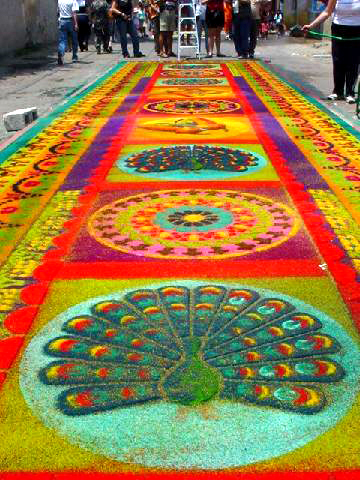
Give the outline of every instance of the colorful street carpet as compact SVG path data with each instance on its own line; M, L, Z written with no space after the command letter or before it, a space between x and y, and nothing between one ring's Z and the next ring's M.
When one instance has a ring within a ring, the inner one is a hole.
M45 118L0 152L0 384L0 479L163 479L348 479L360 479L360 340L360 135L312 99L306 97L257 61L222 63L188 63L122 62L90 87Z

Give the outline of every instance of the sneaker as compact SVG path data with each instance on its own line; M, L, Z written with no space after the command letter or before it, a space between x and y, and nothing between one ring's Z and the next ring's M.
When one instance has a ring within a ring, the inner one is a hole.
M59 66L65 65L64 64L64 62L63 57L59 52L58 54L58 58L57 62Z
M254 59L254 54L252 53L250 53L248 57L250 59Z
M138 58L145 57L145 54L141 53L143 52L139 52L133 55L135 56L133 57Z
M205 58L212 58L213 56L214 55L210 53L208 54L207 54Z
M356 101L354 96L352 95L347 95L346 98L346 102L349 104L354 104Z
M226 55L221 53L217 53L217 57L226 57Z
M328 95L327 99L332 101L339 100L343 100L344 98L344 97L339 95L335 93L331 93L333 94Z
M77 63L79 61L77 56L75 57L73 57L72 62L73 63Z
M101 53L101 49L102 48L98 47L95 49L97 50L97 54L100 55Z

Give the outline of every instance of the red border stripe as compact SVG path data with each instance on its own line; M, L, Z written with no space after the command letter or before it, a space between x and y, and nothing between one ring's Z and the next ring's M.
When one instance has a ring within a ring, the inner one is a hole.
M171 262L161 260L147 263L139 261L109 262L83 263L79 262L65 263L56 272L56 279L101 278L107 279L136 278L153 278L156 271L156 278L174 277L178 278L183 277L193 278L198 277L230 278L263 277L283 277L314 276L318 277L325 276L324 272L314 260L263 260L237 261L233 259L223 260L217 261L172 260ZM44 268L40 267L36 271L36 277L42 280L52 280L52 274L45 263Z
M360 469L354 470L342 470L330 472L318 472L314 471L308 472L264 472L257 473L223 472L219 471L175 473L167 472L163 473L159 472L125 473L119 474L87 472L66 472L62 473L50 472L28 472L4 473L0 474L0 480L106 480L213 480L312 480L360 480Z

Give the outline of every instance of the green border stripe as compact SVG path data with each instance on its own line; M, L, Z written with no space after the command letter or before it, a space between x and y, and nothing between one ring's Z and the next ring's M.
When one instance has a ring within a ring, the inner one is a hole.
M28 141L32 139L37 134L49 125L61 114L67 109L77 102L78 100L92 92L98 85L106 80L128 63L124 61L113 67L106 73L95 81L83 91L77 94L72 98L55 108L55 110L50 113L45 117L39 119L34 126L33 126L13 142L0 151L0 164L4 162L7 158L16 152L20 148L26 145Z

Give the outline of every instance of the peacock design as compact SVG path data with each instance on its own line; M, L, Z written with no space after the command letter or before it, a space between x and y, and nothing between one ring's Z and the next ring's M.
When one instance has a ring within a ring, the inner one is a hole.
M218 64L203 63L200 63L196 64L169 64L164 66L164 70L193 70L212 69L220 69L220 65Z
M192 287L178 285L132 290L116 300L95 302L86 313L71 318L62 325L63 334L49 341L44 347L45 354L57 358L39 371L40 379L45 384L65 387L58 397L58 407L63 414L74 416L127 407L147 402L166 401L190 407L198 406L215 399L277 409L302 414L315 414L325 408L331 401L326 389L329 384L341 381L346 373L341 365L331 357L343 349L334 337L322 332L323 324L316 316L300 310L289 301L248 288L205 284Z
M191 70L192 69L186 70L185 69L179 70L164 70L161 72L161 76L169 78L200 78L221 77L225 76L221 70L215 70L205 69Z
M211 85L223 85L227 84L225 79L215 78L170 78L168 79L162 79L159 83L160 85L175 86L197 86L202 85L206 86Z
M161 147L139 152L132 155L126 160L126 166L133 169L137 172L144 173L163 172L181 170L185 172L195 172L203 170L223 171L228 172L247 173L261 164L261 157L247 150L207 145L173 145L175 146Z

